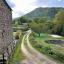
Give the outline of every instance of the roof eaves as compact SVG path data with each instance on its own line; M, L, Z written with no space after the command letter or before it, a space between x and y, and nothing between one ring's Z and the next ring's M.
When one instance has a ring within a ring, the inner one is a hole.
M3 0L4 2L11 11L12 9L11 8L6 1L7 0Z

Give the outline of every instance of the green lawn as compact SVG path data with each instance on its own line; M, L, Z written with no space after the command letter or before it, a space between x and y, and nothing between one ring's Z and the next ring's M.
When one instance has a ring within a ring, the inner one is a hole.
M38 35L32 36L31 35L30 41L33 47L35 48L42 53L53 59L57 60L58 62L58 64L59 64L60 61L60 64L64 64L64 47L60 46L62 45L55 44L49 43L51 44L44 42L47 40L64 40L64 37L59 38L55 38L50 36L46 34L41 34L40 38Z
M11 58L10 56L9 64L17 64L23 60L24 58L25 60L25 57L22 52L21 49L22 35L18 42L16 46L14 53L13 51Z

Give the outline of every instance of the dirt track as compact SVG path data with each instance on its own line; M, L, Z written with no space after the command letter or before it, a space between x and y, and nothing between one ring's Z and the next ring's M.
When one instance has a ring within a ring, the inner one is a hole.
M29 35L31 34L31 30L27 31L27 32L24 36L22 40L21 49L24 54L26 57L27 58L23 61L22 62L21 64L58 64L56 62L49 59L44 55L39 52L32 47L29 41Z

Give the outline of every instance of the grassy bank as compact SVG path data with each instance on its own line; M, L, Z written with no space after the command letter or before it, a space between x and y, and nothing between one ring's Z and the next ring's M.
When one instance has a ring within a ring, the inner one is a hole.
M17 43L16 47L11 56L9 62L9 64L16 64L20 63L24 58L25 60L25 57L22 52L21 49L21 48L22 37L23 37L22 35Z
M57 44L47 43L44 41L49 40L64 40L64 38L63 37L59 38L55 38L50 36L46 34L43 34L39 37L38 35L32 36L31 35L30 41L33 47L43 54L47 55L48 57L53 59L57 61L58 63L59 64L64 64L64 47L62 47L62 46ZM64 44L63 43L63 45L64 45Z

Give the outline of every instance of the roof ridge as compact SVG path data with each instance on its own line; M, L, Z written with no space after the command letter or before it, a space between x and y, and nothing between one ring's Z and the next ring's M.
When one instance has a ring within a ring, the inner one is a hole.
M6 0L3 0L4 2L10 10L12 10L10 6L9 5Z

